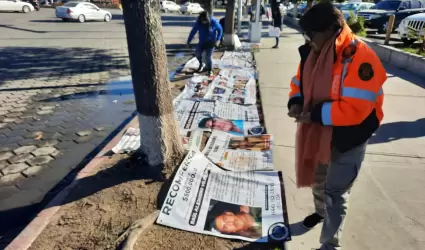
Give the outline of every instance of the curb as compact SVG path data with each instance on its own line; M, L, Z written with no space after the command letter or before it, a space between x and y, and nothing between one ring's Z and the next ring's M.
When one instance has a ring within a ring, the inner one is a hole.
M373 49L380 59L381 61L389 64L396 67L407 71L421 77L425 77L425 57L405 52L399 49L377 43L367 38L360 37L360 39L366 43L369 47ZM284 19L284 23L290 27L300 31L297 19L290 17L285 15Z
M44 209L39 212L35 217L4 250L24 250L28 249L45 228L50 222L53 217L61 207L62 203L69 193L78 182L81 179L85 178L94 174L97 168L108 156L103 156L108 152L117 144L126 130L130 127L138 123L137 116L135 116L124 126L120 132L116 134L94 158L82 169L78 173L73 181L53 198Z

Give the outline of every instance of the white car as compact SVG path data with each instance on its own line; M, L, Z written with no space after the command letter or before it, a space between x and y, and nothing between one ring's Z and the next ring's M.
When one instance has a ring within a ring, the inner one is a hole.
M181 13L186 14L198 14L204 11L204 10L200 5L199 3L192 3L188 2L181 6L180 11Z
M62 6L56 7L56 18L62 18L63 21L78 20L81 24L87 20L102 20L108 23L112 19L112 15L109 11L103 10L92 4L87 2L67 2Z
M177 4L175 2L169 1L163 1L160 3L160 7L162 11L167 13L168 12L179 12L181 7Z
M0 0L0 11L7 11L20 12L27 13L31 12L35 10L33 6L29 3L23 2L19 0Z
M425 13L419 13L421 14L416 14L409 16L401 21L398 28L398 33L401 39L406 46L408 46L412 45L415 41L423 39L425 34Z

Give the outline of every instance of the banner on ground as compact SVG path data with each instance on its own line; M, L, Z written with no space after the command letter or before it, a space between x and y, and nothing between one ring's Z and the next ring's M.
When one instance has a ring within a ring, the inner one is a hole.
M231 67L251 68L254 66L253 63L253 57L251 52L231 51L225 51L221 59L221 62L222 68Z
M199 100L204 99L204 98L206 94L209 90L211 86L212 79L210 77L201 75L196 75L191 78L185 86L184 90L175 98L178 99L190 99Z
M261 242L282 241L289 237L288 230L284 223L282 196L282 178L280 173L276 171L259 171L237 172L223 170L216 166L196 149L191 149L180 166L174 178L160 212L157 223L179 229L226 238Z
M267 134L252 136L244 136L246 137L237 136L224 132L214 130L210 136L203 152L207 158L224 169L234 171L247 171L270 170L274 170L272 155L272 136Z
M215 105L214 101L209 102L205 101L196 101L188 100L182 99L184 100L175 100L174 105L174 109L176 116L177 123L179 127L180 133L182 136L186 136L189 131L195 130L199 128L199 123L204 117L209 117L213 114ZM205 129L209 130L208 128Z

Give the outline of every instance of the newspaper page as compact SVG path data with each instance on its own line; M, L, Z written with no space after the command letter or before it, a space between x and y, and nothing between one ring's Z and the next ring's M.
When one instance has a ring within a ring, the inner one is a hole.
M285 224L282 199L282 181L281 173L276 171L258 171L236 172L223 170L216 166L210 161L197 149L191 149L180 166L172 182L156 223L179 229L226 238L244 240L254 242L262 242L283 241L289 237L289 233Z
M184 100L176 100L174 103L174 109L176 117L177 123L179 124L180 134L183 136L187 135L188 132L197 129L199 126L199 122L206 117L210 117L214 110L214 106L215 106L214 102L202 101L198 101L188 100L182 99ZM205 129L210 130L209 127Z
M247 68L252 68L253 66L253 57L251 52L231 51L225 51L221 59L221 60L223 67L229 66L233 66Z
M224 132L214 130L210 136L206 145L203 151L206 157L219 166L225 169L233 171L246 171L269 170L274 170L272 155L272 136L267 134L254 136L247 136L243 137L237 136Z
M214 114L218 117L226 119L237 120L242 120L252 122L259 122L259 115L258 110L256 105L245 105L247 106L230 103L216 102L216 104L214 110Z
M215 130L224 131L234 135L240 135L238 136L249 135L258 135L263 133L265 129L260 124L258 121L253 122L249 121L239 120L227 119L215 116L211 116L207 117L203 116L204 117L199 117L198 128L206 131L210 131Z
M237 80L248 80L252 78L256 79L257 77L257 75L255 69L251 68L252 69L244 68L231 67L228 67L221 69L219 73L220 75L224 76Z
M211 99L216 100L222 102L227 102L239 104L256 104L256 84L255 79L252 78L248 80L238 80L234 79L224 76L217 76L212 83L211 86L206 93L205 96L206 99Z
M185 86L184 90L175 98L178 99L203 99L205 95L209 90L211 86L212 79L207 76L204 76L198 75L193 77L192 77Z
M189 149L194 147L195 148L200 149L201 147L203 136L204 131L202 130L195 130L191 131L188 131L186 135L182 136L183 143L184 149L185 151L189 151Z

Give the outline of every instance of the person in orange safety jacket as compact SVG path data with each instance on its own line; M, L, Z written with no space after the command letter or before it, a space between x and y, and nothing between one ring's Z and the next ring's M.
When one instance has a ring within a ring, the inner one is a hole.
M316 212L306 217L302 225L308 229L312 228L323 221L323 226L320 241L321 245L320 250L329 250L340 249L340 238L347 207L346 206L349 191L356 178L365 154L367 141L378 128L383 118L383 107L384 94L382 88L387 78L385 69L374 51L354 35L345 22L343 15L329 3L319 3L307 11L299 21L306 43L299 48L301 60L296 75L291 79L288 106L288 115L296 120L299 124L297 135L306 131L316 131L305 136L326 135L326 129L330 128L329 139L330 143L329 154L329 162L321 164L314 168L314 182L310 185L313 189L313 195ZM320 71L327 67L320 65L321 59L326 57L325 53L332 53L329 72ZM324 84L319 80L314 80L328 73L329 83ZM327 97L317 99L315 94L317 90L324 91ZM309 63L314 52L318 59L317 63ZM308 145L302 147L297 145L297 151L307 150ZM328 43L331 49L324 51ZM326 137L318 137L314 140L319 140ZM321 151L321 147L317 146L317 151ZM310 139L309 144L316 142ZM305 125L310 127L300 128Z

